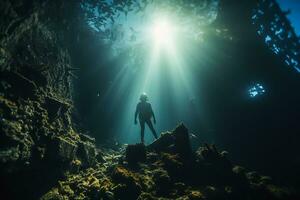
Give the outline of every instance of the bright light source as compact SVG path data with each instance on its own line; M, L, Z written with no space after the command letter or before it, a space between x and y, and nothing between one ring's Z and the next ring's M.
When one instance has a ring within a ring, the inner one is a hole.
M253 98L264 94L265 93L265 89L264 89L263 85L260 84L260 83L256 83L258 84L253 85L248 91L250 97Z
M165 19L161 19L161 20L158 19L153 25L153 26L151 29L152 34L152 38L156 44L165 44L163 45L169 44L169 43L174 41L175 33L175 26L169 21Z

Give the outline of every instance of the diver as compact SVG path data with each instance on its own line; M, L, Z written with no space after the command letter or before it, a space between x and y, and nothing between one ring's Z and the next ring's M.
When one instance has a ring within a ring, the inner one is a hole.
M154 124L156 124L156 120L155 117L151 104L147 102L148 100L148 98L146 94L144 93L139 97L140 101L137 105L136 107L134 123L137 124L137 115L139 115L139 121L141 129L141 143L144 143L144 137L145 123L147 123L147 124L155 138L156 139L158 138L155 130L151 121L152 116Z

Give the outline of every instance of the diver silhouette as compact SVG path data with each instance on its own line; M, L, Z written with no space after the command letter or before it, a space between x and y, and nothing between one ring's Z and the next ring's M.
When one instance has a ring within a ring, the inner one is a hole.
M144 92L140 97L140 102L137 104L135 114L135 118L134 123L137 124L137 116L139 116L139 121L141 129L141 143L144 143L144 139L145 123L147 124L155 138L156 139L157 139L157 135L155 130L151 121L152 116L154 124L156 124L156 120L155 117L151 104L147 102L148 100L148 98L146 94Z

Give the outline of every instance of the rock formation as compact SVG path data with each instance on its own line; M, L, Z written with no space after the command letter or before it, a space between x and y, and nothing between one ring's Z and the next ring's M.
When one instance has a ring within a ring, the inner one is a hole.
M235 165L226 157L227 152L223 151L221 152L213 145L206 144L202 146L195 152L189 151L188 155L177 152L176 148L183 149L190 149L190 146L185 146L189 143L182 143L175 145L177 141L175 139L171 142L166 142L166 134L170 137L188 134L187 129L181 124L174 131L165 133L158 140L146 147L142 144L131 145L121 148L117 151L102 149L103 156L103 160L98 162L94 167L75 173L68 174L64 180L58 182L58 184L42 197L43 200L58 199L103 199L112 200L114 199L127 200L139 199L137 200L174 199L182 200L227 199L233 200L248 199L297 199L296 193L292 189L284 188L275 185L270 177L260 175L256 172L252 172L240 166ZM164 149L162 144L167 144ZM141 151L141 149L147 149L147 151ZM145 158L140 155L147 155Z
M73 104L72 99L72 70L69 52L63 41L65 34L62 29L57 30L57 26L61 25L66 22L57 20L66 3L61 2L33 1L15 1L3 0L0 7L1 18L0 27L1 32L0 41L0 122L0 165L1 189L2 197L7 195L9 199L35 199L48 190L62 177L66 170L89 167L95 164L97 153L95 146L95 140L77 131L72 121ZM53 15L55 9L57 15Z

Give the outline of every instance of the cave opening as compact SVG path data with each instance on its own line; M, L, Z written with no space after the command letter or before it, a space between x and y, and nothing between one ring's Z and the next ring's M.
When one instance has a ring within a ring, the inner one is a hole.
M288 1L264 0L241 1L235 0L83 0L76 1L4 0L0 5L0 79L0 179L0 192L12 199L102 199L158 199L162 197L190 199L215 199L209 194L219 195L220 199L263 199L268 196L284 200L286 195L292 199L295 191L299 191L300 164L298 146L300 126L299 122L300 108L299 78L300 66L299 22L296 10L300 4ZM145 137L145 145L140 143L140 127L134 123L134 113L142 93L146 93L156 116L155 130L162 136L155 140L147 127ZM296 190L291 190L286 186L295 186ZM274 180L260 174L273 176Z
M214 34L209 33L212 28L208 27L216 20L218 5L218 1L213 1L208 4L202 3L188 6L155 2L142 6L146 7L141 11L133 2L130 12L117 11L111 16L112 20L103 21L102 26L95 26L95 18L100 17L106 13L99 14L98 7L92 9L87 5L83 5L83 11L92 13L94 19L86 18L86 27L91 35L76 54L78 66L85 66L80 73L79 81L77 81L75 88L78 92L78 103L84 122L93 132L93 137L107 137L120 143L133 143L138 141L139 135L138 127L133 124L133 116L140 93L147 93L158 118L157 128L159 133L170 129L182 121L197 133L202 126L209 130L209 113L205 113L204 99L199 88L204 87L202 77L209 77L216 65L216 61L208 58L214 57L212 51L219 51L206 41L213 40ZM214 140L209 134L203 134L203 139ZM148 143L153 140L147 133L146 138ZM180 10L183 6L184 10L175 14L174 10ZM161 4L168 6L163 9ZM111 6L111 2L106 3Z
M283 37L284 32L274 31L271 42L269 33L266 29L261 29L265 24L261 10L268 3L276 10L280 6L272 1L259 4L252 2L242 5L210 1L210 3L194 4L184 8L191 12L181 12L168 16L168 10L177 9L181 6L164 3L160 5L142 5L144 10L140 13L136 11L139 7L134 4L132 9L116 12L104 22L97 25L95 18L101 17L101 9L96 11L86 3L86 9L92 17L85 18L88 31L82 35L83 39L80 47L73 57L78 58L75 63L80 67L80 78L75 82L77 93L77 103L82 122L101 145L104 140L111 144L120 143L134 143L139 141L139 127L134 125L133 118L135 109L140 93L147 92L151 102L158 118L157 128L158 132L169 130L177 123L184 122L198 138L198 142L208 141L221 146L233 152L232 156L250 165L257 162L259 152L264 151L272 152L279 149L284 143L294 152L294 145L290 145L290 139L299 128L297 124L294 110L300 109L296 101L300 95L289 92L291 85L298 86L299 82L297 75L297 65L290 63L295 59L290 56L286 57L289 61L282 59L288 53L279 47L280 43L274 37ZM167 44L172 38L166 39L159 45L166 45L153 51L153 47L156 43L149 33L149 27L153 18L162 22L161 26L169 26L169 22L175 22L177 34L172 48ZM153 139L151 134L146 129L146 140L149 144ZM269 167L253 164L260 169L265 170ZM281 21L281 16L273 17L276 22ZM282 132L288 132L289 136L282 138ZM279 155L272 155L269 160L274 160ZM107 6L112 6L111 2L107 2ZM235 14L229 14L233 9ZM253 146L258 147L251 151ZM260 162L264 160L262 155ZM291 31L286 29L287 34Z

